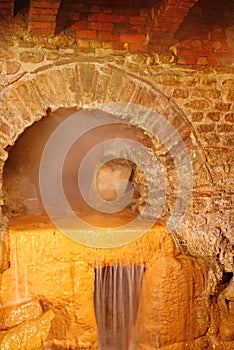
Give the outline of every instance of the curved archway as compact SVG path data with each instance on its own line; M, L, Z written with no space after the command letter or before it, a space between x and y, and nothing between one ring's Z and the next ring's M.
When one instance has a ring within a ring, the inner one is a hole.
M65 108L84 108L110 102L119 102L135 104L149 108L163 117L171 124L181 137L185 144L189 152L195 168L200 169L204 166L205 159L202 154L202 150L197 143L193 133L193 129L187 120L185 115L163 92L158 89L149 81L142 79L135 75L110 65L104 65L94 61L92 62L86 62L72 63L59 67L49 67L24 77L7 88L5 92L5 99L3 102L2 111L3 137L2 151L3 157L3 165L6 158L4 150L8 145L13 145L16 140L23 131L35 122L41 119L47 114L47 110L55 111L62 107ZM168 151L160 145L157 149L157 154L164 157ZM136 120L135 125L141 127L140 123ZM172 173L171 184L175 180Z

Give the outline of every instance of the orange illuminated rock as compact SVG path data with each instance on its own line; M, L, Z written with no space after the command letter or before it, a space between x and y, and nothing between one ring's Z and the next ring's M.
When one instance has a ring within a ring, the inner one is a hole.
M41 306L39 302L36 298L32 299L28 298L29 299L21 299L20 301L10 302L12 303L7 303L0 308L0 329L2 330L6 330L18 325L26 321L34 320L35 319L42 315L42 310Z
M132 349L136 350L151 349L184 349L186 344L192 344L195 339L204 335L209 326L209 307L206 294L207 276L207 270L204 264L198 262L184 255L179 255L175 257L173 253L173 242L171 237L171 245L168 239L161 244L164 249L161 257L152 260L146 270L143 283L137 322L134 338L134 343Z
M117 197L117 186L120 186L121 193L124 194L127 189L128 181L131 175L132 167L128 164L113 164L113 166L111 162L103 165L99 170L97 174L96 185L98 191L101 196L104 200L111 201L115 200ZM126 181L120 181L124 179Z
M52 311L48 311L39 318L35 320L25 322L7 331L0 332L0 346L1 350L7 350L11 349L17 350L17 349L21 350L25 349L29 350L33 350L39 348L43 343L47 339L51 324L51 322L54 316Z

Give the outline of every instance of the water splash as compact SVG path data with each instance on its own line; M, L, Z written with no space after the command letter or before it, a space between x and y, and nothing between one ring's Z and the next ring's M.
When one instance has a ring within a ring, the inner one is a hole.
M144 271L144 267L139 265L123 266L117 264L115 265L96 268L95 289L95 308L99 337L99 348L102 350L128 350L131 340L133 327L136 319L141 287Z

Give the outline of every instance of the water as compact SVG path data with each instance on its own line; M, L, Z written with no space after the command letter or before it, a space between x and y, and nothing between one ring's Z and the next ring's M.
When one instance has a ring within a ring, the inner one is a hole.
M99 349L104 350L128 350L132 339L132 331L136 319L141 287L145 267L137 265L125 266L117 265L101 267L96 269L95 288L95 294L94 298L96 318L98 327L99 339Z

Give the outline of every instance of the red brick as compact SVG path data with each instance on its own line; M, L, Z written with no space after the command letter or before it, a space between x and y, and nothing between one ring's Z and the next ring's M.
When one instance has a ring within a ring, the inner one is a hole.
M31 28L30 32L33 34L43 35L54 34L54 30L55 28L52 29L51 27L51 29L47 28ZM50 46L48 45L45 46L47 47L48 46L50 49Z
M129 51L134 52L145 52L145 53L149 52L149 48L146 44L136 43L130 43L129 46Z
M178 64L186 64L186 57L179 57L178 60Z
M96 38L96 31L92 30L77 30L76 32L76 36L77 38L88 39L92 39Z
M92 23L91 24L91 28L94 30L102 30L102 23L100 22L94 22Z
M193 53L193 51L189 50L180 50L179 53L180 56L191 56Z
M114 24L112 23L104 23L102 24L103 28L103 31L108 31L112 32L114 29Z
M136 17L130 17L130 24L146 24L146 18L144 17L138 17L134 16Z
M207 40L203 40L205 41L202 41L202 45L203 49L211 49L212 47L212 42Z
M90 8L90 12L96 13L100 13L101 11L101 6L97 5L92 5Z
M49 8L45 9L39 8L31 8L30 10L30 14L33 15L39 15L37 14L44 15L56 15L58 11L57 8L52 8L54 9Z
M217 66L217 64L218 64L216 59L214 58L208 58L208 65L211 66Z
M58 9L60 5L60 1L55 2L53 1L54 2L44 1L36 1L35 0L31 1L30 9L34 8L54 8Z
M181 42L181 46L184 48L190 48L191 46L191 41L189 40L184 40Z
M212 40L221 41L226 41L226 35L221 33L213 33L211 34Z
M208 65L208 61L207 57L199 57L197 60L197 65Z
M79 21L74 23L73 23L71 27L71 28L79 30L87 30L91 28L91 23L86 21Z
M142 43L144 42L146 38L145 39L145 35L139 34L132 35L128 34L121 34L120 37L120 41L124 42L137 43Z
M55 22L56 20L56 16L52 15L32 15L30 18L30 22Z
M13 5L9 3L2 3L1 1L0 6L0 8L8 9L12 9L13 7Z
M214 56L214 54L213 50L204 49L202 50L194 50L194 56L199 57L207 57Z
M98 34L98 38L105 41L119 41L119 34L114 34L106 32L99 32Z
M55 28L55 24L57 23L53 22L55 23L47 22L32 22L31 21L30 26L33 30L34 27L34 29L39 28L49 29L53 29Z
M186 63L190 65L196 65L197 61L197 59L196 58L192 56L188 56L186 59Z
M140 12L140 16L143 17L147 17L148 15L148 10L146 9L141 9Z
M119 15L103 14L94 14L89 16L89 20L92 22L99 21L103 22L118 23L127 23L129 20L128 16Z
M124 45L124 43L122 43L118 41L114 43L114 49L117 50L125 50L126 48Z

